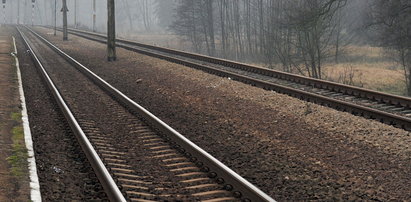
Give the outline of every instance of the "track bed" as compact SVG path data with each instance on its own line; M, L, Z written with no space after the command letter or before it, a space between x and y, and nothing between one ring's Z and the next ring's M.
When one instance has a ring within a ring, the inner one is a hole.
M132 201L147 200L182 200L223 201L228 200L232 201L249 198L254 200L258 199L241 189L239 183L232 183L229 177L224 176L204 159L200 158L186 147L181 147L163 134L160 129L147 125L145 119L139 118L128 109L119 104L117 100L101 89L43 42L32 33L25 30L26 38L33 50L38 56L45 69L58 88L63 98L106 166L128 200Z
M70 42L61 42L61 34L57 37L47 34L48 30L38 29L46 37L133 99L148 109L206 150L274 198L280 200L319 200L347 199L369 200L375 198L380 200L409 198L410 168L411 140L408 132L379 123L305 102L272 92L267 91L163 61L118 48L118 61L114 63L105 63L106 46L70 35Z
M78 200L82 201L99 200L107 200L103 190L86 158L82 153L79 145L70 130L62 113L48 91L47 87L35 67L29 54L23 44L18 32L12 26L10 28L17 41L18 54L22 75L23 85L25 92L30 123L39 178L41 189L42 199L46 201L67 201Z
M236 62L207 56L149 45L123 39L117 39L116 44L121 47L140 53L184 65L205 71L214 74L226 77L269 90L273 90L282 93L304 100L327 106L342 111L347 111L353 114L380 121L384 123L408 130L411 130L411 98L393 95L342 84L297 75ZM74 29L69 29L70 33L95 41L106 43L106 35Z

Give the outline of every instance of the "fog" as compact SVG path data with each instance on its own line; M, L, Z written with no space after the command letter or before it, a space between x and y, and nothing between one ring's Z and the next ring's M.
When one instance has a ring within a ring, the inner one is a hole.
M160 26L157 14L160 9L164 12L164 9L160 8L163 1L159 0L116 0L116 27L119 32L142 32L153 31L151 32L166 31L165 27ZM20 23L23 24L31 25L33 20L33 24L38 25L54 25L54 3L57 2L57 26L62 26L62 14L60 11L62 7L62 0L36 0L34 4L34 8L32 8L32 0L6 0L5 8L2 12L6 20L2 19L2 23L11 24L17 24L18 18L18 13L20 13ZM69 10L68 15L68 23L70 27L77 27L93 30L93 14L95 13L96 19L95 27L96 31L102 32L106 31L107 4L105 0L67 0L67 6ZM173 8L169 8L169 14L172 15ZM20 4L20 11L18 11L18 4ZM94 1L95 3L95 12L94 11Z
M116 0L116 28L119 35L125 35L133 33L150 34L162 34L167 33L171 34L176 33L169 28L176 21L177 10L178 6L184 4L184 0ZM62 26L62 14L60 10L62 7L62 0L36 0L32 9L32 0L6 0L5 9L2 11L4 18L2 22L8 24L18 24L18 14L20 14L20 23L29 25L33 24L38 25L54 25L54 5L56 1L57 15L56 26ZM77 27L83 29L93 30L93 14L95 13L96 19L94 30L100 32L106 32L107 4L105 0L67 0L68 14L68 23L70 27ZM363 18L368 8L369 1L357 0L349 0L344 10L343 20L345 23L344 32L350 31L350 34L356 34L356 39L363 37L365 33L359 29L364 21ZM230 0L225 0L221 1L214 1L215 7L221 2L230 2ZM250 2L251 5L254 0L243 0L237 2ZM270 0L264 0L263 2L270 2ZM92 4L95 3L95 11ZM205 0L195 0L199 2ZM367 41L361 41L363 44ZM217 8L212 9L217 10Z
M179 31L174 25L178 25L178 10L183 8L187 2L194 2L192 6L195 7L196 2L204 2L209 0L186 1L182 0L116 0L116 27L118 36L132 36L140 34L150 35L167 34L178 34L180 39L184 41L189 41L190 39ZM20 23L29 25L33 24L38 25L54 25L54 5L56 1L57 15L56 26L62 26L62 14L60 10L62 7L62 0L36 0L32 9L32 0L6 0L5 9L3 9L4 22L7 24L17 24L18 18L18 14L20 14ZM101 32L106 32L107 27L107 4L105 0L67 0L68 11L68 23L69 27L73 27ZM364 18L369 7L369 1L357 0L349 0L343 10L342 21L343 23L341 31L357 43L373 43L366 37L370 34L365 30L361 28L364 26ZM214 22L214 32L219 32L221 22L217 20L220 4L229 4L236 1L239 5L239 15L244 15L245 3L249 3L252 9L258 10L256 1L266 5L268 10L271 0L245 0L237 1L229 0L213 1ZM180 42L181 48L190 49L197 52L207 53L198 48L192 47L194 44L188 45ZM93 26L93 14L95 14L96 19L94 27ZM160 40L158 43L162 45L168 45L162 44ZM282 0L275 0L276 3ZM92 7L95 2L95 9ZM236 27L229 28L226 29L232 29Z
M362 67L371 65L395 71L403 71L404 79L401 84L396 84L393 93L411 95L411 25L411 1L407 0L245 0L116 0L116 28L117 36L152 44L184 50L244 62L256 64L271 68L317 78L330 80L379 90L379 86L368 86L360 76L363 75ZM12 24L20 23L30 25L54 25L54 3L57 2L57 26L62 26L62 0L36 0L32 8L32 0L6 0L3 10L3 23ZM95 31L105 33L107 28L107 0L67 0L69 27ZM330 74L337 69L338 75ZM92 22L95 14L95 23Z

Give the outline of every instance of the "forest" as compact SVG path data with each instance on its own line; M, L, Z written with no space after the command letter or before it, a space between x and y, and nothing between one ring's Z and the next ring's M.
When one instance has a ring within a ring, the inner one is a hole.
M264 64L269 67L321 79L328 74L323 70L326 65L351 62L355 60L347 47L360 46L381 47L389 58L396 61L403 71L407 90L406 94L411 95L410 84L411 57L410 53L411 41L411 2L404 0L371 0L367 1L357 0L302 0L296 1L274 0L248 0L234 1L228 0L214 1L210 0L196 1L183 0L176 3L175 18L170 26L170 30L191 42L194 51L214 56L245 62ZM353 77L353 72L347 72L345 77ZM351 84L350 78L346 78L344 82Z
M411 2L407 0L297 0L291 1L279 0L116 0L116 27L118 36L164 46L257 65L320 79L324 79L403 95L411 95ZM3 9L5 23L20 23L42 25L53 25L56 18L57 26L62 26L61 13L61 0L38 0L31 6L32 2L27 0L9 1L7 9ZM84 29L105 33L106 29L107 9L106 1L97 0L67 0L69 12L69 26Z

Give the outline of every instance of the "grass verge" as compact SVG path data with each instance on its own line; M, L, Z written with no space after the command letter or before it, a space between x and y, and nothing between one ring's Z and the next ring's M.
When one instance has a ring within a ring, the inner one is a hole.
M26 146L25 148L24 136L24 132L21 119L22 116L21 113L15 112L11 113L11 117L14 122L14 126L11 131L13 144L12 145L12 154L7 159L8 162L11 166L11 171L10 171L12 175L19 178L25 176L25 174L27 167L27 160L28 156Z

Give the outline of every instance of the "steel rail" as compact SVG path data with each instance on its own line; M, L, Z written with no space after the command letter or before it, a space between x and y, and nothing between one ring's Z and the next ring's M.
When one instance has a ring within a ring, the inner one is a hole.
M120 43L116 44L120 47L150 56L162 59L194 68L217 75L225 77L229 77L235 80L239 81L269 90L273 90L277 92L289 95L300 99L330 107L342 111L346 111L350 113L372 119L410 131L411 129L411 118L394 114L356 104L309 92L304 91L294 88L268 82L231 72L201 64L163 54L159 54L139 49ZM310 81L311 83L305 85L322 85L324 89L335 88L332 86L339 86L338 90L361 96L368 96L369 99L377 99L391 103L395 103L402 106L409 106L411 99L406 97L397 96L388 94L391 98L382 97L383 93L368 90L321 80L280 72L280 77L287 77L284 79L293 79L298 83L302 83ZM189 55L202 57L211 60L223 61L227 63L226 65L231 67L235 66L239 68L248 68L250 72L265 71L264 75L270 75L278 78L276 75L277 71L267 69L220 59L201 55L179 51L175 51L184 55ZM79 36L92 40L105 43L105 41L90 37L80 34ZM78 31L103 38L103 35L84 31ZM163 50L164 48L144 44L144 46ZM373 92L373 95L361 93L357 90ZM139 44L138 42L131 42L127 44ZM120 40L117 42L123 42L128 40ZM326 87L328 83L334 85ZM71 29L72 34L77 34ZM176 50L166 49L172 51ZM318 82L316 84L312 82Z
M362 88L328 81L294 74L275 70L252 65L228 60L204 55L183 51L146 44L124 39L116 39L117 42L133 45L145 48L189 58L209 62L215 64L226 66L250 72L255 72L267 76L313 87L345 94L377 101L384 103L411 108L411 98L409 97L395 95L372 90ZM78 32L103 38L107 37L102 34L75 29L68 29L73 33Z
M203 171L208 173L209 177L214 178L218 181L227 185L231 188L236 197L246 201L248 200L255 201L275 201L275 200L250 183L232 170L219 161L175 130L162 121L114 87L67 54L41 36L30 28L26 27L30 31L66 60L78 69L79 71L83 73L100 87L111 95L117 98L121 103L144 119L147 123L164 135L166 140L168 140L173 144L180 148L179 150L196 163L197 166L201 167Z
M109 172L100 158L83 131L68 106L65 102L58 89L50 77L32 48L32 46L23 32L17 27L17 29L25 44L34 62L52 94L70 126L80 144L82 149L85 154L104 189L108 197L112 201L118 201L125 202L126 200L114 181Z

